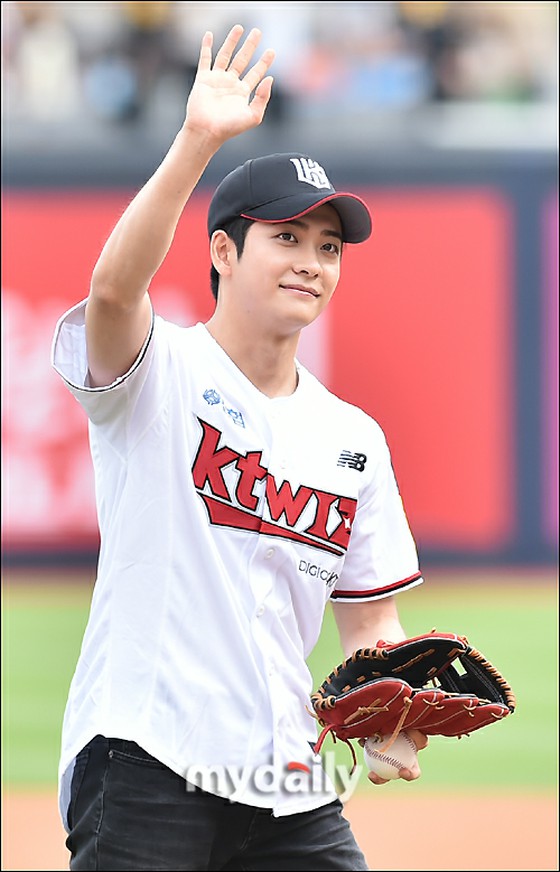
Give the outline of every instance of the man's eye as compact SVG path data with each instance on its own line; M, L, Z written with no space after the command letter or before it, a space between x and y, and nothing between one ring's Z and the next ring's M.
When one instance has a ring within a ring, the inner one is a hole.
M322 247L326 250L331 253L338 254L340 249L339 250L339 246L335 243L327 243Z

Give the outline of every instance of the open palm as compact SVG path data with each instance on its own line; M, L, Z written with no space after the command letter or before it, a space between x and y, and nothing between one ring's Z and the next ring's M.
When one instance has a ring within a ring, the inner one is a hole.
M226 140L260 124L271 94L272 77L267 75L275 53L270 49L265 51L257 62L249 67L261 37L260 30L252 29L241 47L235 52L244 29L239 24L232 28L212 63L212 34L207 32L203 38L196 77L187 104L186 124L189 128L203 130L220 140Z

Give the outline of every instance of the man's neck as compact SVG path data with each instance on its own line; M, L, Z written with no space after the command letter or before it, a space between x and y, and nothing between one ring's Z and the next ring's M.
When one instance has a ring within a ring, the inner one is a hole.
M211 335L238 368L257 389L270 398L289 396L296 390L298 379L295 358L298 343L299 334L294 334L287 337L276 337L253 335L249 332L244 335L227 327L222 320L212 317L205 325Z

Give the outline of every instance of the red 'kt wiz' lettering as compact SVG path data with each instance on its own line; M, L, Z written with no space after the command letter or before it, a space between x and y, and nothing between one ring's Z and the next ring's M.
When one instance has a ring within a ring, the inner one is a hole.
M261 462L262 452L253 450L243 454L224 445L220 447L221 431L199 418L202 434L192 469L194 484L204 502L211 524L290 539L341 556L348 546L352 523L356 510L356 500L300 484L294 494L289 482L285 480L278 484L275 478ZM236 468L235 483L228 486L223 470L232 465ZM259 498L254 492L257 482L265 480L259 513ZM307 522L301 521L305 513Z

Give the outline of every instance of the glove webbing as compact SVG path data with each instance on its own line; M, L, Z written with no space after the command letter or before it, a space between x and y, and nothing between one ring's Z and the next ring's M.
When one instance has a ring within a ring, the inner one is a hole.
M509 708L513 711L516 706L516 698L510 686L493 665L486 660L480 652L470 646L465 654L459 656L458 660L468 675L462 677L452 665L448 666L442 675L438 676L442 689L457 693L465 692L466 685L472 694L474 688L480 697L493 702L501 702L502 698L495 686L500 687Z

